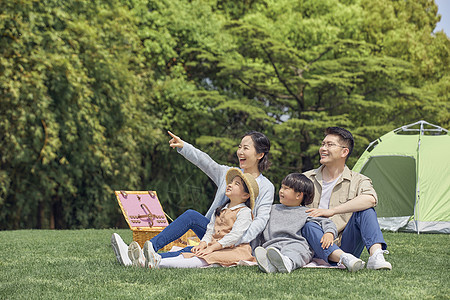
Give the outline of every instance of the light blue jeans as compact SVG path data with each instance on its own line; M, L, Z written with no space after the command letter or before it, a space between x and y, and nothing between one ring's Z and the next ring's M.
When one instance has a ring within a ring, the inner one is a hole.
M350 253L359 258L365 246L368 250L373 244L380 243L384 251L387 247L377 220L377 215L373 207L365 210L353 213L343 232L340 249L347 253ZM320 258L328 262L328 257L331 253L340 248L334 244L327 249L322 249L320 241L324 233L320 225L313 222L307 222L302 230L302 234L307 240L314 252L314 257Z
M150 240L152 242L154 250L157 251L162 248L166 245L176 240L182 236L191 228L200 239L203 237L206 232L207 225L209 224L209 220L205 216L194 210L189 209L181 215L171 223L161 232ZM179 251L173 252L161 253L162 258L169 257L174 257L178 255L183 252L190 252L192 245Z

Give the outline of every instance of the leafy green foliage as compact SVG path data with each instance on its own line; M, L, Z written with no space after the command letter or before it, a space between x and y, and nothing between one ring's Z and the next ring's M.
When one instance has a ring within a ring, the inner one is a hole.
M235 152L241 136L250 129L264 132L272 141L271 159L274 165L266 174L277 187L286 173L318 167L318 146L326 126L344 126L353 132L356 142L354 153L348 163L353 165L368 143L389 130L421 119L448 128L450 124L450 39L442 32L432 33L438 19L436 5L429 1L384 0L375 2L368 0L349 1L319 0L183 1L179 0L45 1L22 0L0 2L0 228L71 228L123 226L124 222L113 194L113 190L156 190L165 210L174 218L189 207L205 213L217 188L204 174L168 147L167 129L206 152L221 164L237 164Z
M0 50L2 54L2 78L1 82L2 104L0 130L4 146L1 150L2 170L7 180L2 182L1 228L53 227L58 228L112 225L110 216L117 210L117 204L111 201L111 192L125 181L132 186L138 182L140 174L133 171L140 167L141 147L151 145L141 132L151 133L156 123L140 110L145 99L140 95L149 76L140 53L140 39L128 33L136 31L132 16L116 2L105 5L100 2L69 2L61 5L60 1L48 1L42 4L34 1L25 1L20 5L5 6L2 10L2 41ZM139 124L134 123L133 119L140 119Z
M440 82L442 74L449 74L448 64L438 65L432 62L439 58L448 61L449 42L439 32L435 37L431 33L437 21L435 5L427 1L417 2L410 6L408 1L382 1L380 8L372 9L376 4L370 1L350 2L324 0L320 1L266 1L265 5L246 13L241 19L230 21L225 27L236 41L236 47L214 56L206 66L215 87L225 93L230 90L234 92L234 97L243 95L253 101L252 105L264 110L267 115L273 118L272 122L266 120L258 122L265 132L286 138L277 140L282 159L274 158L277 169L270 172L275 182L279 182L287 172L317 167L317 146L322 138L321 131L328 126L343 126L354 132L356 141L355 156L350 158L349 165L353 164L368 142L382 134L403 124L425 119L444 126L448 124L449 116L448 109L438 109L436 104L448 107L448 100L445 104L440 100L445 93L447 82L428 86L424 83ZM412 40L405 40L406 35L414 39L414 48L408 47ZM386 20L384 5L389 13ZM388 22L395 18L394 26ZM411 32L420 32L419 37ZM435 47L435 43L440 45L439 50ZM201 57L209 57L202 52ZM247 112L253 111L249 106Z

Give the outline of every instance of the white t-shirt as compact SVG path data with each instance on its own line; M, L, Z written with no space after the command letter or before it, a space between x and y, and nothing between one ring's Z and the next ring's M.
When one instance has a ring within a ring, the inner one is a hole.
M319 209L327 209L329 208L329 204L332 192L332 191L338 180L341 176L338 176L336 179L330 182L324 182L326 181L322 180L322 192L319 204Z

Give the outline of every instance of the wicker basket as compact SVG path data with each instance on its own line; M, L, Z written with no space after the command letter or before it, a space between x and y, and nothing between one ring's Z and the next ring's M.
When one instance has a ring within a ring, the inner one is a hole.
M122 212L129 226L133 233L133 240L137 242L142 248L146 241L154 237L166 228L168 222L161 205L158 199L156 191L115 191L115 194ZM180 238L164 247L162 251L168 251L174 246L184 247L194 245L201 242L192 230L190 230Z
M154 237L161 232L164 228L159 227L155 227L151 228L147 227L148 228L138 228L132 229L133 233L133 241L136 241L142 248L144 245L144 243ZM161 250L165 251L169 251L173 246L185 247L187 246L194 245L200 241L196 234L191 230L190 230L180 238L171 243L168 244L161 249Z

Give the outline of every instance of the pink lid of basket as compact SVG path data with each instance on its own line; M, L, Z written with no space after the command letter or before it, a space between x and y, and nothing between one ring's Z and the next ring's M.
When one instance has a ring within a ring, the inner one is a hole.
M115 191L116 196L122 211L125 217L127 222L131 229L141 227L167 227L168 222L155 191Z

